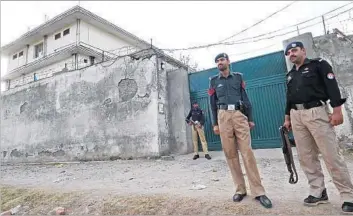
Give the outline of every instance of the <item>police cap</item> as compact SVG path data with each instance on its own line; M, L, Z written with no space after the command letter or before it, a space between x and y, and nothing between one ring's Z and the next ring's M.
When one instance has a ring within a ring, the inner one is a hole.
M227 54L225 53L221 53L219 54L215 57L215 61L216 63L218 59L221 58L227 58L225 59L229 60L229 58Z
M303 48L304 48L304 46L302 42L296 41L297 42L293 42L289 44L288 44L285 50L285 55L287 55L287 53L290 49L298 47Z

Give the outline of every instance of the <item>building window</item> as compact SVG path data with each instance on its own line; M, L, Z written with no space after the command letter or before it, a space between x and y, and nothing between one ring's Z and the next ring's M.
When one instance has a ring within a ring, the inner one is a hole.
M90 61L90 65L93 65L94 63L95 57L93 56L91 56L89 57Z
M55 40L59 39L60 37L61 39L61 33L59 33L55 35Z
M17 54L16 54L14 55L13 56L13 60L17 58Z
M37 75L38 74L34 73L34 78L33 76L35 82L36 81L38 80Z
M84 63L87 63L89 61L86 59L84 59Z
M23 56L23 51L21 51L18 56L20 57Z
M43 54L43 43L39 43L41 44L35 45L34 49L35 53L34 51L34 57L37 58L42 56Z
M63 36L68 35L70 33L70 29L67 29L63 31Z

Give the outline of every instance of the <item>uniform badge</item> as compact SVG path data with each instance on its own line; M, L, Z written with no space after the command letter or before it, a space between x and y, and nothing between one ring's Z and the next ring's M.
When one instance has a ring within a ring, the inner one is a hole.
M296 44L294 43L290 45L294 48L295 46L296 48Z
M220 84L216 87L222 87L224 85Z
M290 76L288 76L287 81L288 84L291 80L293 78Z
M327 76L327 78L331 80L335 78L335 75L332 73L328 73Z

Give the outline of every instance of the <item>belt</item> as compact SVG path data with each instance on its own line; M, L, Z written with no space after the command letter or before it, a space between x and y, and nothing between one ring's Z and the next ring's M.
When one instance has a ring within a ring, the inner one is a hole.
M327 103L325 102L320 100L318 101L314 101L306 103L300 104L294 104L292 107L293 109L298 110L310 109L315 107L319 107L324 105Z
M238 105L233 104L230 104L226 105L218 105L218 109L223 110L239 110L240 109Z

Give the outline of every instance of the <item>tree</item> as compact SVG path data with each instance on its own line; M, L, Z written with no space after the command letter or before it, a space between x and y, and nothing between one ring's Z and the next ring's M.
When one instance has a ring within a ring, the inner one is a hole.
M183 55L181 52L180 54L179 61L180 61L184 64L191 68L193 71L197 71L199 70L198 67L198 63L196 62L192 63L190 55Z

